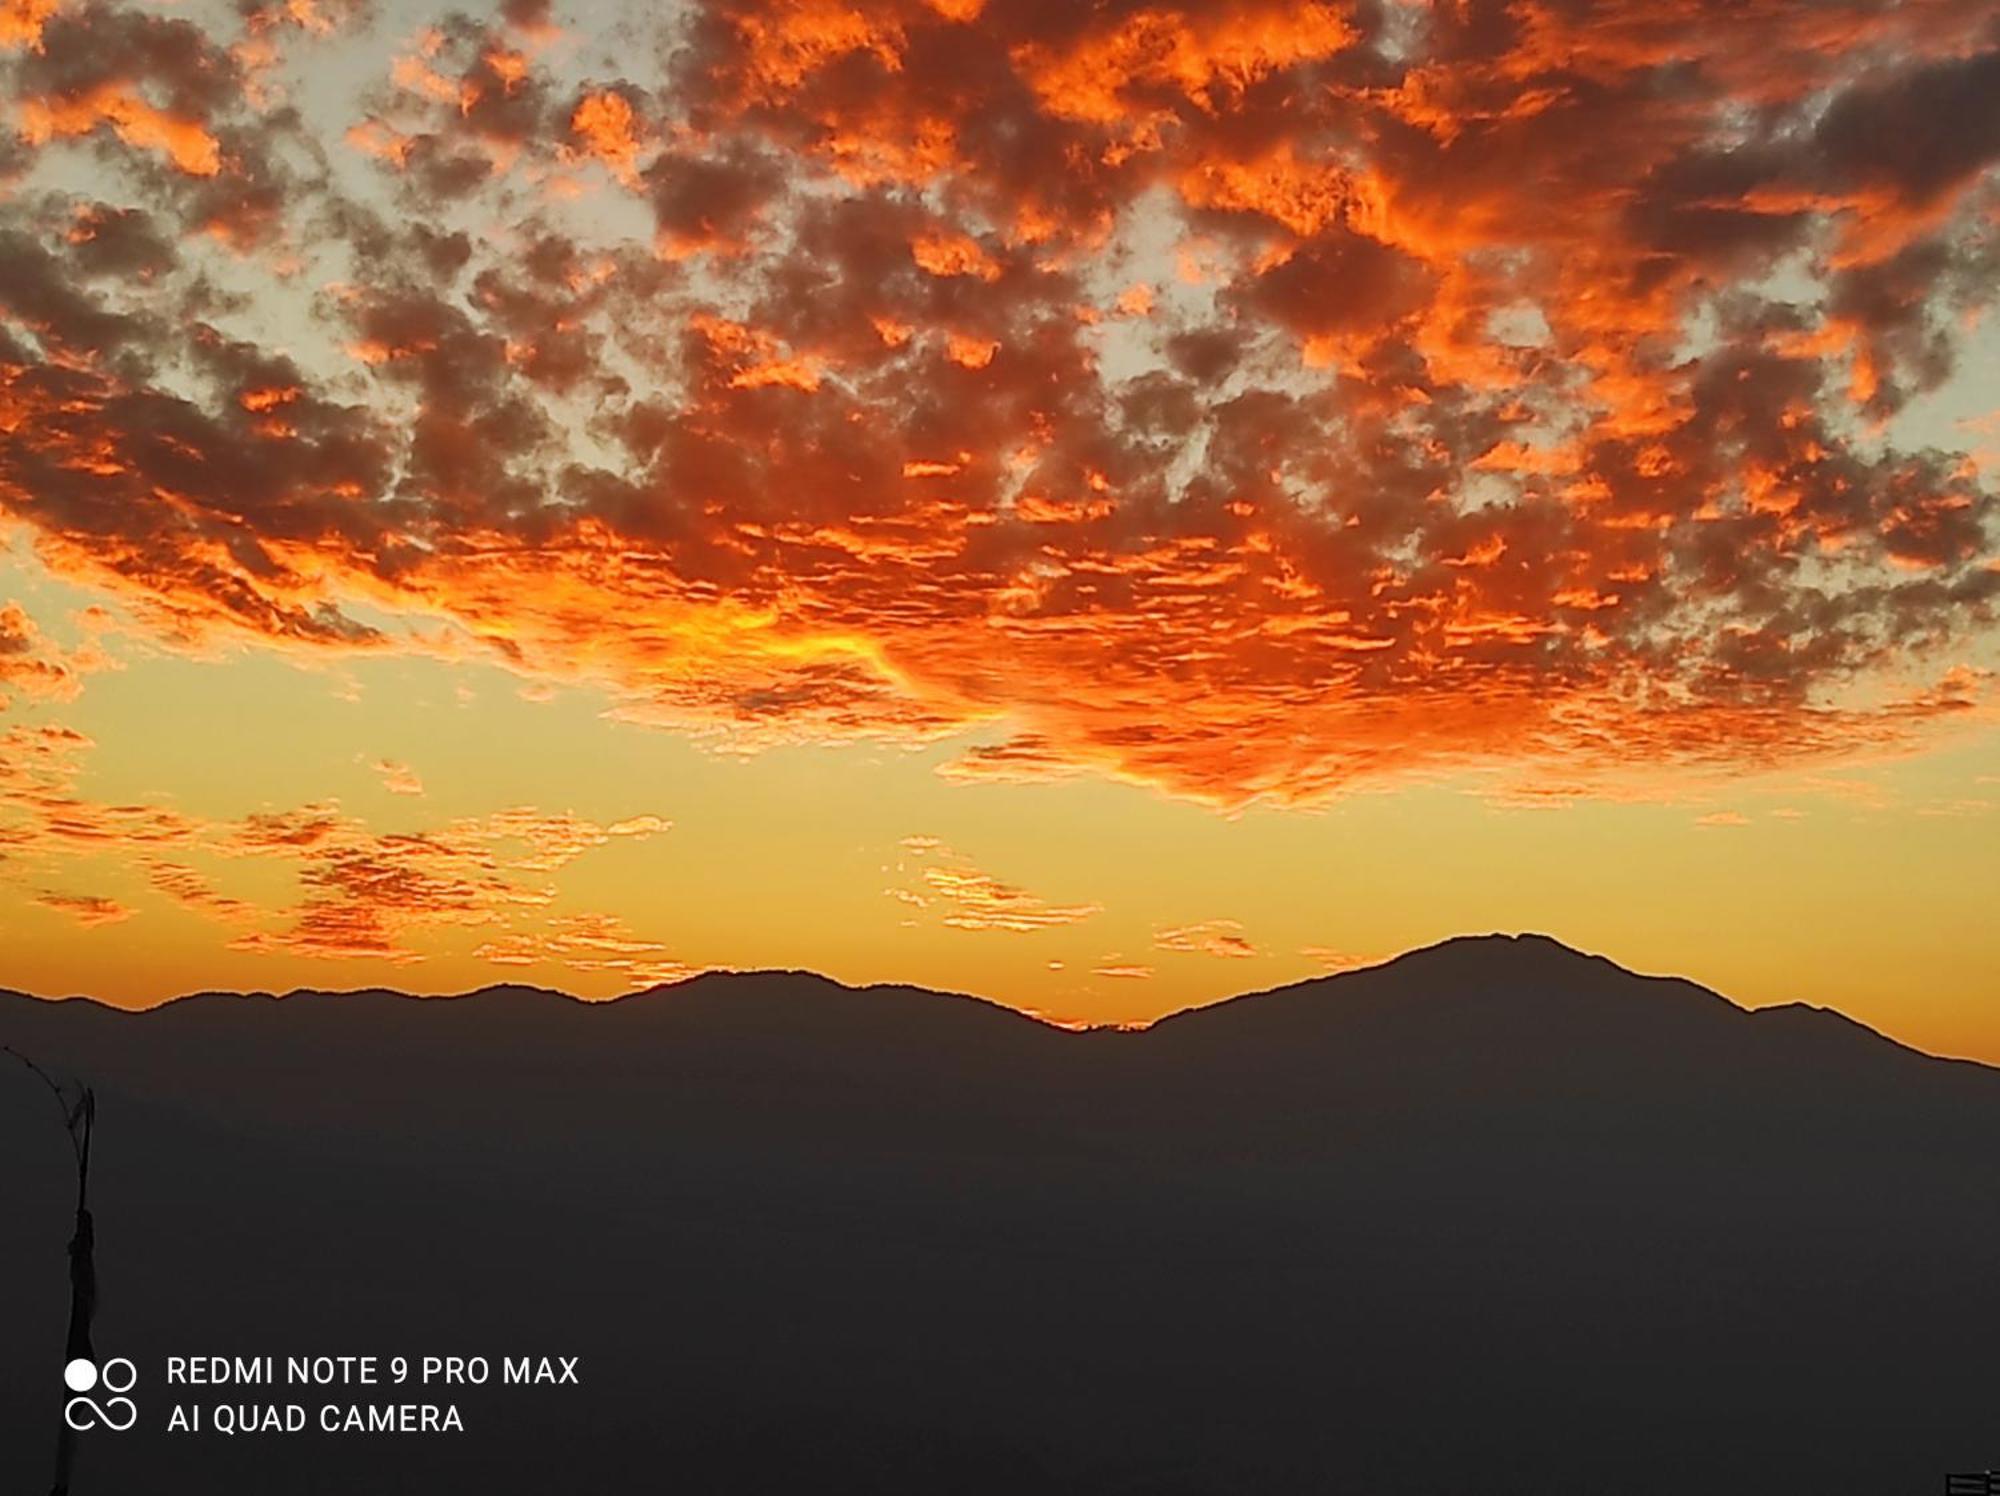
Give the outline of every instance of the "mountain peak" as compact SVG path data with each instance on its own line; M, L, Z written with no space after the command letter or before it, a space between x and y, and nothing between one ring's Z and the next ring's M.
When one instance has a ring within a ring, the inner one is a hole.
M1453 936L1402 954L1394 962L1470 957L1496 966L1545 968L1577 964L1599 965L1625 970L1605 957L1573 947L1554 936L1540 931L1497 932Z
M1502 1065L1588 1065L1590 1055L1641 1055L1660 1046L1725 1047L1750 1011L1693 981L1641 974L1539 932L1455 936L1383 963L1182 1010L1151 1026L1169 1044L1245 1046L1268 1052L1319 1053L1345 1059L1383 1045L1381 1052L1486 1055Z

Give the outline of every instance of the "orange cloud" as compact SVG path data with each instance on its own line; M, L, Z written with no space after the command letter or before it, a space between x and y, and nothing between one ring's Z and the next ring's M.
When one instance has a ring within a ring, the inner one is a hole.
M1317 965L1325 975L1355 969L1370 964L1371 958L1356 955L1336 948L1323 946L1308 946L1300 949L1299 954Z
M59 9L61 0L6 0L0 7L0 47L33 47L39 44L44 22Z
M916 870L917 886L891 889L891 894L913 907L935 909L942 923L952 929L1027 934L1080 922L1102 912L1097 904L1056 905L984 872L932 837L909 837L900 844L905 852L924 863Z
M1157 929L1153 937L1156 949L1179 953L1202 954L1214 957L1240 959L1252 957L1258 954L1256 946L1243 936L1241 923L1231 920L1210 920L1193 924Z
M667 958L662 943L634 938L621 920L598 913L551 917L542 928L510 932L481 945L473 952L475 958L506 966L556 965L577 971L621 973L634 987L683 980L702 970Z
M1143 9L1063 43L1027 42L1015 53L1020 68L1052 116L1110 126L1148 123L1143 101L1148 91L1166 85L1207 110L1221 108L1257 81L1280 70L1330 57L1354 39L1355 33L1339 8L1321 3L1243 5L1213 15L1194 5Z
M114 899L106 897L57 893L44 891L33 898L35 904L69 916L85 927L93 927L121 922L131 917L134 911Z
M182 171L194 176L214 176L221 168L219 142L197 124L154 107L126 85L106 84L78 97L59 99L26 99L19 106L19 132L28 143L38 145L55 138L87 134L101 125L110 126L128 145L161 153Z
M237 928L230 949L322 959L377 959L406 964L424 959L412 935L452 925L496 929L495 949L515 950L516 921L556 899L554 876L597 846L664 833L672 824L658 815L641 814L608 824L525 806L456 820L416 833L378 833L330 802L256 813L236 820L206 820L157 805L100 803L77 794L74 787L91 740L64 727L13 728L0 735L0 856L9 870L42 874L103 853L132 862L161 896L194 913ZM298 885L298 901L271 907L217 888L214 874L249 858L289 867ZM44 892L36 901L90 924L120 921L134 912L115 900ZM609 940L608 930L551 924L570 944L549 947L581 971L623 968L577 964L588 955L586 938ZM629 970L667 971L671 963L634 961ZM607 961L620 954L606 947L597 954Z
M976 745L937 766L938 776L954 783L1036 783L1069 778L1079 770L1048 737L1026 733L992 745Z
M35 622L16 601L0 605L0 688L12 688L34 696L68 699L76 693L79 672L78 667L49 645ZM4 689L0 689L0 710L9 703Z
M963 234L933 233L922 234L911 244L912 259L930 275L941 277L969 276L988 282L998 280L1002 269L973 238Z
M646 816L608 828L567 814L549 814L525 806L477 818L460 819L419 834L378 834L328 808L307 807L286 816L253 818L236 826L217 828L210 841L222 856L280 856L296 860L304 899L287 912L282 928L251 931L230 942L233 949L334 959L368 957L402 962L422 959L403 937L413 929L457 925L480 927L511 924L520 911L544 908L555 896L545 879L588 851L619 837L649 835L667 823Z
M180 906L213 919L228 922L248 921L258 917L259 911L251 902L220 894L199 870L184 863L149 856L143 864L149 883L161 893Z
M371 766L380 777L384 789L393 794L411 796L422 796L425 792L421 777L407 765L393 760L382 759L374 762Z
M639 184L636 162L639 150L639 130L637 118L629 101L615 90L588 93L579 101L571 117L570 128L587 153L603 163L615 178L628 187L636 189Z

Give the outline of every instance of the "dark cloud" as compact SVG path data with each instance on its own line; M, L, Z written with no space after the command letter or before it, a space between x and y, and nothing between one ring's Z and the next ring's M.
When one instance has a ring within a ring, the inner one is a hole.
M2000 48L1906 70L1879 84L1865 84L1841 94L1830 103L1813 133L1816 152L1836 181L1859 186L1885 185L1900 198L1915 204L1928 204L2000 160Z

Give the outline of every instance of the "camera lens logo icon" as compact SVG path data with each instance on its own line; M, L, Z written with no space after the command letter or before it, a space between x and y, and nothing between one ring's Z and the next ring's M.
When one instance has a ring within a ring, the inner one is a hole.
M130 1359L115 1356L99 1364L85 1358L72 1359L64 1368L63 1381L73 1395L64 1406L64 1419L70 1429L80 1431L100 1426L116 1431L130 1430L136 1422L137 1412L134 1400L122 1394L130 1391L137 1381L136 1367ZM99 1389L110 1395L101 1402L87 1394Z

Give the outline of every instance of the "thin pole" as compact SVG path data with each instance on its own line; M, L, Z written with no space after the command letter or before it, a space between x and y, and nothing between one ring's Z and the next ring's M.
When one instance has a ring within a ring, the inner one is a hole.
M64 1364L80 1358L96 1362L90 1328L96 1305L96 1280L94 1266L94 1225L87 1199L90 1152L95 1116L95 1093L86 1086L74 1115L81 1140L77 1149L78 1183L74 1233L69 1245L71 1303ZM50 1496L68 1496L75 1452L76 1434L65 1414L59 1426L55 1476Z
M88 1206L89 1163L96 1108L94 1089L76 1084L77 1099L72 1105L62 1085L30 1059L8 1046L0 1046L30 1070L49 1090L61 1111L78 1173L74 1232L68 1246L71 1297L64 1366L77 1359L96 1361L90 1331L96 1305L96 1280L94 1266L94 1225ZM69 1496L77 1437L65 1414L59 1414L55 1472L50 1496Z

